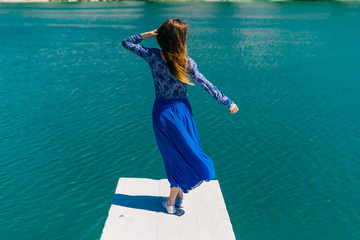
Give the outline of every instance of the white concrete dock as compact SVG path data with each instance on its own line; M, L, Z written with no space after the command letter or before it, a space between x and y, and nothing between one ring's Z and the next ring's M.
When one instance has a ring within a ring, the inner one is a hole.
M178 239L185 240L190 240L194 239L199 240L234 240L235 236L221 191L219 183L216 179L209 182L204 182L198 187L184 195L184 208L182 208L185 213L181 216L167 214L165 210L160 206L163 199L168 197L170 188L169 183L167 179L156 180L140 178L120 178L116 190L102 234L101 240L136 240L140 239L155 240L174 240Z

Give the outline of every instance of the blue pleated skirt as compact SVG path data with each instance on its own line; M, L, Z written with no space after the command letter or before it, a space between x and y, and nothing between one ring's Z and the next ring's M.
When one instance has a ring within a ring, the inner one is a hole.
M188 99L162 99L156 98L154 104L152 113L153 127L157 143L163 159L167 176L171 187L180 187L184 194L198 186L204 181L209 181L215 177L215 172L212 160L202 151L196 126L194 121L190 104Z

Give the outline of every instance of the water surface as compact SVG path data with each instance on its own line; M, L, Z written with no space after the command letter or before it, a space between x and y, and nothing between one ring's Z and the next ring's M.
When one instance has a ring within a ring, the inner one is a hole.
M281 240L296 239L359 239L360 233L359 181L360 173L360 140L359 113L360 93L358 58L360 54L359 39L360 5L356 3L305 3L287 2L283 3L155 2L111 2L107 3L58 3L0 4L0 142L1 236L7 239L99 239L105 222L118 179L122 177L167 178L152 130L151 113L155 95L149 65L142 59L121 47L121 40L133 34L155 29L168 17L179 17L189 24L188 51L205 77L236 102L240 111L233 115L198 86L189 87L189 94L203 150L212 158L237 239ZM154 39L146 39L141 43L149 47L158 47Z

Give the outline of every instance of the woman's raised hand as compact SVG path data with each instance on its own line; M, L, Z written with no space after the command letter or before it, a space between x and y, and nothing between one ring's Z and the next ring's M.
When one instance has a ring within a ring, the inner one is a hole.
M230 108L230 113L235 113L239 110L236 104L234 103L233 103Z
M142 33L141 35L143 39L149 37L154 37L158 35L157 30L156 28L155 30L153 30L149 32Z

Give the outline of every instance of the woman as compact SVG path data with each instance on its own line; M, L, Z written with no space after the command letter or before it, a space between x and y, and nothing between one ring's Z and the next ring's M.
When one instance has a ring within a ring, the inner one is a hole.
M154 103L152 115L154 132L159 149L163 158L166 172L170 185L170 195L168 199L163 201L162 205L170 215L177 212L175 206L182 207L183 194L198 186L204 181L209 181L215 177L215 170L211 159L202 151L196 126L194 121L190 104L188 100L187 85L195 85L188 78L189 75L193 80L210 94L220 103L228 107L231 113L236 113L238 109L237 105L212 84L200 73L194 60L187 55L186 40L188 29L187 25L181 20L177 18L169 18L157 29L152 31L133 35L122 41L122 45L131 52L140 56L147 61L151 69L155 87L156 98ZM156 37L159 45L162 49L145 47L138 43L148 37Z

